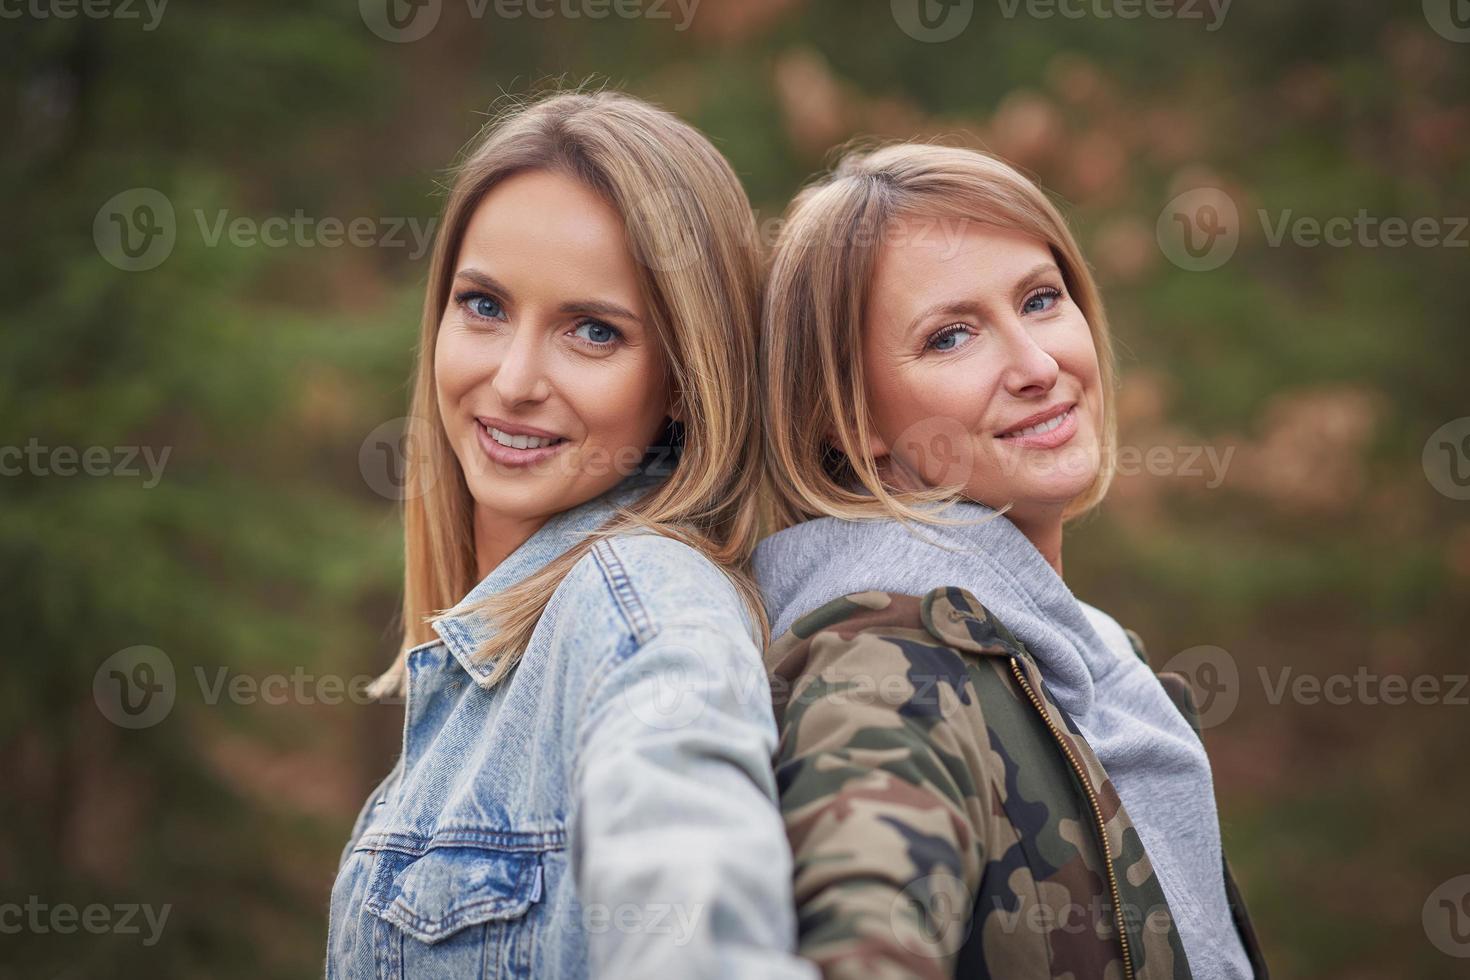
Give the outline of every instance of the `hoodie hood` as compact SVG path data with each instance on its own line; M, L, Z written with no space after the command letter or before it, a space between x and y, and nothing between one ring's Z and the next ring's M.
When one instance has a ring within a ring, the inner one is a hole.
M753 569L766 600L773 636L781 636L803 615L843 595L872 590L919 596L939 586L958 586L969 590L1027 646L1043 671L1053 696L1077 720L1092 712L1096 682L1117 667L1119 658L1108 649L1066 584L1013 522L990 507L962 500L938 512L943 518L977 523L966 526L905 525L893 519L850 521L833 518L814 519L769 536L756 549Z

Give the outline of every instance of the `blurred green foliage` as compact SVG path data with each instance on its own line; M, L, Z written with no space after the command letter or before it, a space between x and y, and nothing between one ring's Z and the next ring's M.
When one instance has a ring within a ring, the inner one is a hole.
M1436 35L1419 9L1326 3L1234 4L1216 30L1182 19L1004 16L1009 4L976 4L969 28L945 43L920 43L899 28L889 3L842 0L703 0L685 31L674 19L500 18L451 1L424 40L391 44L369 30L355 3L260 1L168 8L152 30L136 20L27 14L0 32L4 229L0 284L0 446L167 448L163 478L22 472L0 478L0 609L14 645L0 703L0 902L172 906L162 937L27 930L0 937L0 976L303 976L321 972L329 886L353 813L394 757L402 715L392 706L210 699L204 678L368 675L388 664L401 561L395 508L360 471L359 450L374 428L403 414L426 261L410 246L210 244L219 216L430 222L445 168L500 94L595 77L672 107L712 136L741 174L769 234L794 188L823 165L827 148L857 135L936 136L989 147L1025 166L1063 202L1103 284L1120 353L1124 444L1236 448L1218 487L1178 473L1124 475L1105 508L1073 531L1067 573L1077 592L1145 634L1156 665L1199 643L1228 649L1242 674L1241 707L1209 733L1227 846L1279 976L1455 976L1457 963L1427 940L1420 912L1432 888L1469 868L1464 706L1271 703L1258 671L1463 673L1470 570L1470 506L1434 492L1419 460L1430 432L1469 411L1465 247L1272 246L1258 218L1470 215L1470 47ZM1225 188L1240 208L1241 245L1221 268L1191 273L1170 262L1155 240L1156 221L1174 194L1203 183ZM143 643L166 652L177 672L177 700L166 720L136 731L110 724L93 697L93 676L112 653ZM176 212L177 243L158 267L133 273L107 262L93 229L103 203L132 187L160 190Z

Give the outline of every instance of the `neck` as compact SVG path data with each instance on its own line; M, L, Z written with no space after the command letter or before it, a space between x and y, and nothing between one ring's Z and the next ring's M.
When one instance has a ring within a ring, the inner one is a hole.
M474 511L474 537L477 580L482 580L536 533L548 520L546 516L527 518L514 518L494 512L477 504Z
M1060 578L1063 574L1062 557L1063 527L1060 510L1042 515L1019 515L1013 510L1005 514L1011 521L1037 549Z

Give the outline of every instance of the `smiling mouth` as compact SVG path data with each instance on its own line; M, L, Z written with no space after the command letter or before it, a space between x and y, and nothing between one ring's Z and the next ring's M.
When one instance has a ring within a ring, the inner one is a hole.
M495 443L506 448L524 450L545 448L566 441L564 437L540 437L525 435L512 435L492 426L482 424L482 428L486 431Z
M1075 411L1076 406L1072 405L1062 412L1045 421L997 435L996 438L1003 439L1014 439L1044 435L1053 431L1065 423Z

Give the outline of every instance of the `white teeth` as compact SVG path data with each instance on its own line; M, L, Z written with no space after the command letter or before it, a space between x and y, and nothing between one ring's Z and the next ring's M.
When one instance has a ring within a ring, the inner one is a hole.
M1018 438L1047 433L1060 426L1072 411L1069 407L1067 411L1045 422L1012 432L1004 434L1001 438Z
M524 449L542 448L553 444L559 440L554 438L534 437L523 435L510 435L495 428L486 426L487 430L493 439L498 443L509 448Z

